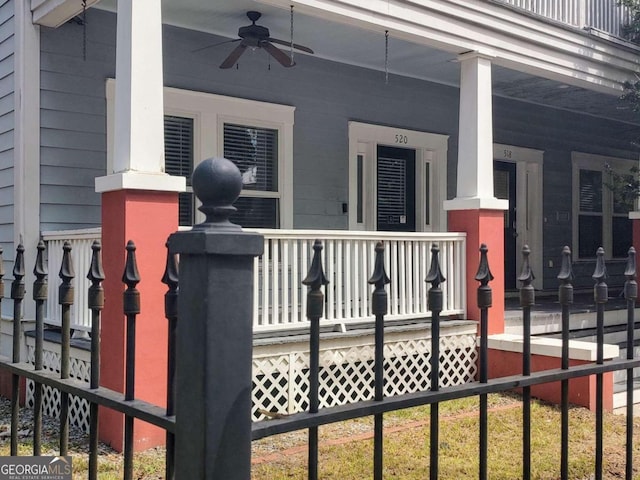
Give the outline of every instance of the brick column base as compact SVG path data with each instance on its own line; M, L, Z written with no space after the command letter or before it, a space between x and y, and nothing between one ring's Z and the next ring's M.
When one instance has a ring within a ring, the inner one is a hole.
M482 243L487 244L489 264L494 279L490 284L493 294L493 305L489 310L489 334L504 333L504 232L504 215L502 210L485 210L449 210L448 215L448 229L452 232L467 232L466 269L467 313L468 319L480 320L480 312L477 306L477 289L480 283L475 280L480 257L479 248Z
M124 269L126 254L125 247L128 240L133 240L137 247L136 256L141 281L137 287L140 292L141 310L136 322L136 352L135 397L161 406L166 405L167 347L167 322L164 316L164 294L167 288L161 282L165 266L166 252L165 244L169 235L178 229L178 194L174 192L162 192L138 190L119 190L102 193L102 236L104 272L105 306L102 318L101 341L101 386L124 393L125 381L125 350L126 320L123 314L122 294L126 288L121 281ZM123 447L124 419L122 414L103 408L100 415L100 439L120 452ZM134 428L135 450L142 450L165 443L165 431L137 420Z

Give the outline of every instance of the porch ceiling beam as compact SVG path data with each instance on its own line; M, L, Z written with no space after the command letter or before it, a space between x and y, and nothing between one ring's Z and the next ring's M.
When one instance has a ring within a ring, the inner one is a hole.
M36 24L48 27L56 28L83 11L82 0L31 0L32 22ZM90 7L100 0L87 0L86 4L86 8Z
M592 35L584 31L522 13L491 2L470 2L462 0L296 0L259 0L263 3L285 8L292 4L301 12L366 29L378 31L389 30L393 37L459 54L468 51L490 50L495 54L494 64L574 85L611 94L621 92L624 81L635 79L634 72L640 68L640 50L631 46L625 48Z

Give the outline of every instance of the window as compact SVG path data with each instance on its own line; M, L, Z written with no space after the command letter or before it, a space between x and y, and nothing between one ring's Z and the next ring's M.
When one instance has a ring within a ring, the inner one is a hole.
M165 172L171 175L182 176L186 177L187 191L179 194L179 226L189 226L194 224L194 203L191 182L191 174L193 170L193 163L194 159L193 150L193 146L194 122L192 118L188 118L176 116L165 115L164 120L165 154Z
M633 209L632 202L626 201L617 195L611 187L612 181L606 166L610 165L616 172L626 173L635 162L574 153L573 158L574 184L574 251L578 251L578 258L583 259L595 258L597 249L603 247L608 258L622 258L626 257L628 249L632 244L632 226L627 214Z
M165 172L171 175L178 175L187 177L187 192L180 194L180 225L190 225L202 221L205 217L197 211L190 181L191 172L198 162L206 158L223 156L236 164L243 175L243 187L240 197L234 205L239 210L230 218L234 222L248 228L293 228L293 137L294 107L166 87L164 91L165 127ZM109 79L107 83L108 149L107 156L108 170L111 171L115 80Z

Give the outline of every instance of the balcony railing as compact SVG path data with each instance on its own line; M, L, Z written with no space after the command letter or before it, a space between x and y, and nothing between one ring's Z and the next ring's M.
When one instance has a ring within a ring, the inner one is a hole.
M386 269L392 281L389 290L389 320L405 320L430 317L427 302L428 286L424 280L429 269L432 244L437 244L441 252L441 264L451 278L442 285L444 296L443 315L464 315L466 311L465 300L465 235L458 233L407 233L300 230L259 230L265 236L265 250L263 255L255 260L254 305L253 323L255 332L306 327L306 291L301 284L311 263L313 241L320 238L324 243L323 261L326 275L330 282L326 290L325 325L344 325L372 320L371 305L371 290L366 283L373 270L374 246L377 241L384 240L387 250ZM48 266L51 277L58 274L62 258L62 245L66 239L72 243L72 257L77 274L75 280L75 300L71 315L73 328L80 331L90 330L90 319L87 306L87 290L89 283L83 272L88 272L92 241L101 238L100 228L82 230L46 232L42 235L48 249ZM51 287L49 291L47 324L60 325L58 302L58 289Z
M629 9L618 5L617 0L491 0L497 3L504 3L556 21L582 29L587 28L595 28L617 37L622 37L622 26L628 22L630 18Z

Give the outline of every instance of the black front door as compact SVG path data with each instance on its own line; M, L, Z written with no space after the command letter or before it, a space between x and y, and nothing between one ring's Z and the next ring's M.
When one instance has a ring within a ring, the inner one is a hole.
M496 198L509 200L509 208L504 213L504 234L505 254L504 259L505 281L505 290L514 290L517 288L516 277L516 238L518 234L516 228L516 163L494 161L494 194Z
M415 231L416 224L415 213L415 150L395 147L378 146L377 151L377 230L382 231Z

